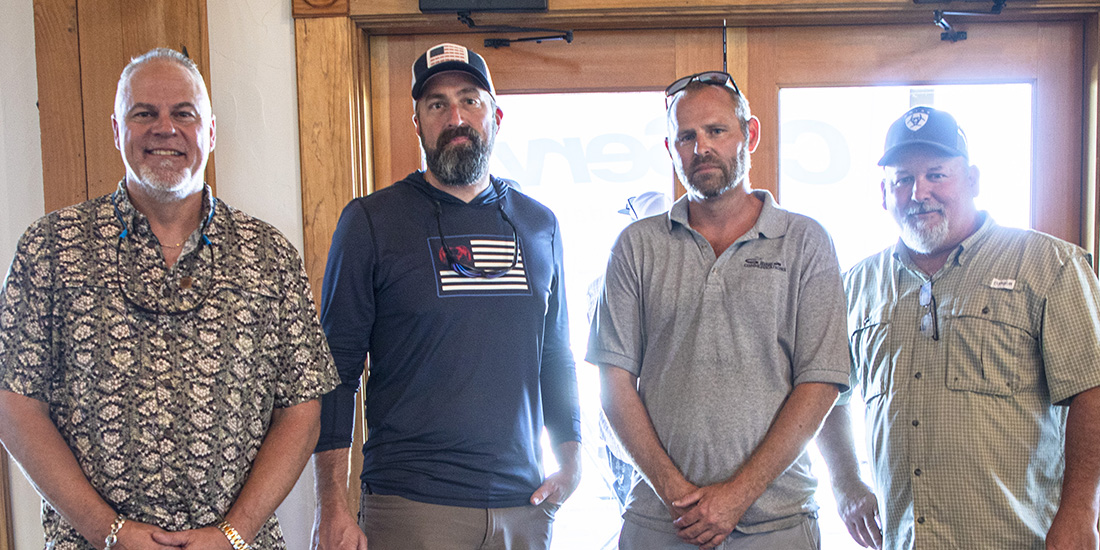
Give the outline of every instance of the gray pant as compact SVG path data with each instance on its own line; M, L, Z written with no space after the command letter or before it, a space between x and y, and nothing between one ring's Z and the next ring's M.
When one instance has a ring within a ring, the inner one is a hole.
M370 550L547 550L550 544L553 518L560 505L545 501L537 507L532 505L508 508L469 508L422 503L396 496L371 494L364 491L360 501L360 527L367 537Z
M716 550L821 550L820 532L816 517L805 516L802 522L790 528L757 534L748 534L735 531L718 546ZM619 550L697 550L697 546L683 542L675 534L655 530L626 521L623 526L619 542Z

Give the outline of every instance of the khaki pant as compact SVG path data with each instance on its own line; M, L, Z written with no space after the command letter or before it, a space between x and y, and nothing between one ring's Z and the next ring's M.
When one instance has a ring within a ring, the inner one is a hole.
M546 501L538 506L531 505L508 508L469 508L422 503L396 496L371 494L364 490L360 503L360 527L367 537L370 550L547 550L550 544L553 518L560 505Z
M791 528L756 534L748 534L735 531L715 550L821 550L820 533L816 517L806 516L801 523ZM673 534L647 528L627 521L623 526L619 542L619 550L697 550L697 546L686 543Z

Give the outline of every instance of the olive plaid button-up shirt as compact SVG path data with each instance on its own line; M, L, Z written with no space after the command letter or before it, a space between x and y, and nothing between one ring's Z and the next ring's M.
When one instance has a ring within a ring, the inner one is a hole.
M930 277L915 268L901 243L861 262L845 275L854 386L859 386L866 402L867 436L875 483L883 512L885 549L1041 548L1058 506L1063 470L1067 399L1100 384L1100 290L1082 249L1039 232L999 227L986 215L980 230L962 242L941 270ZM920 298L920 288L931 281L931 300ZM937 315L938 340L933 338L932 324L925 317Z

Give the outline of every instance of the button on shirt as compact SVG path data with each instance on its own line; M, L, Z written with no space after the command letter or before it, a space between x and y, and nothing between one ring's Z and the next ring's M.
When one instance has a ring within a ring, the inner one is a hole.
M690 482L702 486L729 479L760 443L796 383L831 383L846 388L848 373L843 328L844 310L840 273L832 243L823 228L811 219L779 209L766 191L753 192L765 204L755 225L717 258L708 241L689 226L686 196L674 204L669 214L640 220L626 228L613 248L589 343L587 358L592 363L623 368L639 377L639 392L659 438L674 463ZM818 508L812 498L816 485L807 455L803 454L748 508L736 529L753 534L791 527ZM676 532L666 509L649 485L641 481L633 487L625 520L668 532Z
M214 525L223 518L237 497L270 424L272 411L317 398L336 385L336 373L315 313L308 283L296 251L275 229L212 198L207 187L203 213L214 213L184 246L178 262L168 268L146 218L130 205L122 185L115 193L52 213L32 224L22 238L0 297L0 388L48 403L52 418L93 487L119 514L173 531ZM88 550L92 548L54 509L44 503L43 520L47 548L59 550ZM253 547L268 549L285 548L277 521L272 515L257 534Z
M999 227L986 215L980 230L962 242L941 270L930 277L918 270L901 243L857 264L845 277L849 308L849 336L854 378L866 402L867 436L877 490L885 505L884 532L886 549L1042 548L1060 497L1067 406L1061 406L1073 395L1100 384L1100 323L1094 314L1100 301L1097 282L1080 248L1038 232ZM921 286L930 282L934 302L922 307ZM922 318L933 313L937 316L938 340Z

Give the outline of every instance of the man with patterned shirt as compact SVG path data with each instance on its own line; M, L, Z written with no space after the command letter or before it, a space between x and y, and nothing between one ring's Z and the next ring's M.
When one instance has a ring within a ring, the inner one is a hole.
M853 377L866 402L868 440L879 504L882 546L889 549L1096 549L1100 475L1100 289L1085 252L1077 246L1035 231L1001 227L973 204L978 192L978 169L969 164L966 137L950 113L917 106L895 121L887 135L882 186L883 205L902 229L899 243L857 264L845 277L848 299L848 325ZM866 498L855 467L846 404L830 415L821 437L825 455L848 456L846 461L829 460L838 479L839 502L866 504L849 506L849 530L868 546L878 542L874 499Z
M0 298L0 438L42 495L46 547L58 550L189 548L198 549L285 548L274 511L298 478L318 436L319 397L335 385L335 371L316 317L309 286L296 251L275 228L226 205L202 182L205 165L215 142L214 120L204 81L193 62L175 51L158 48L132 60L120 77L112 123L127 174L114 193L48 214L33 224L22 237Z

